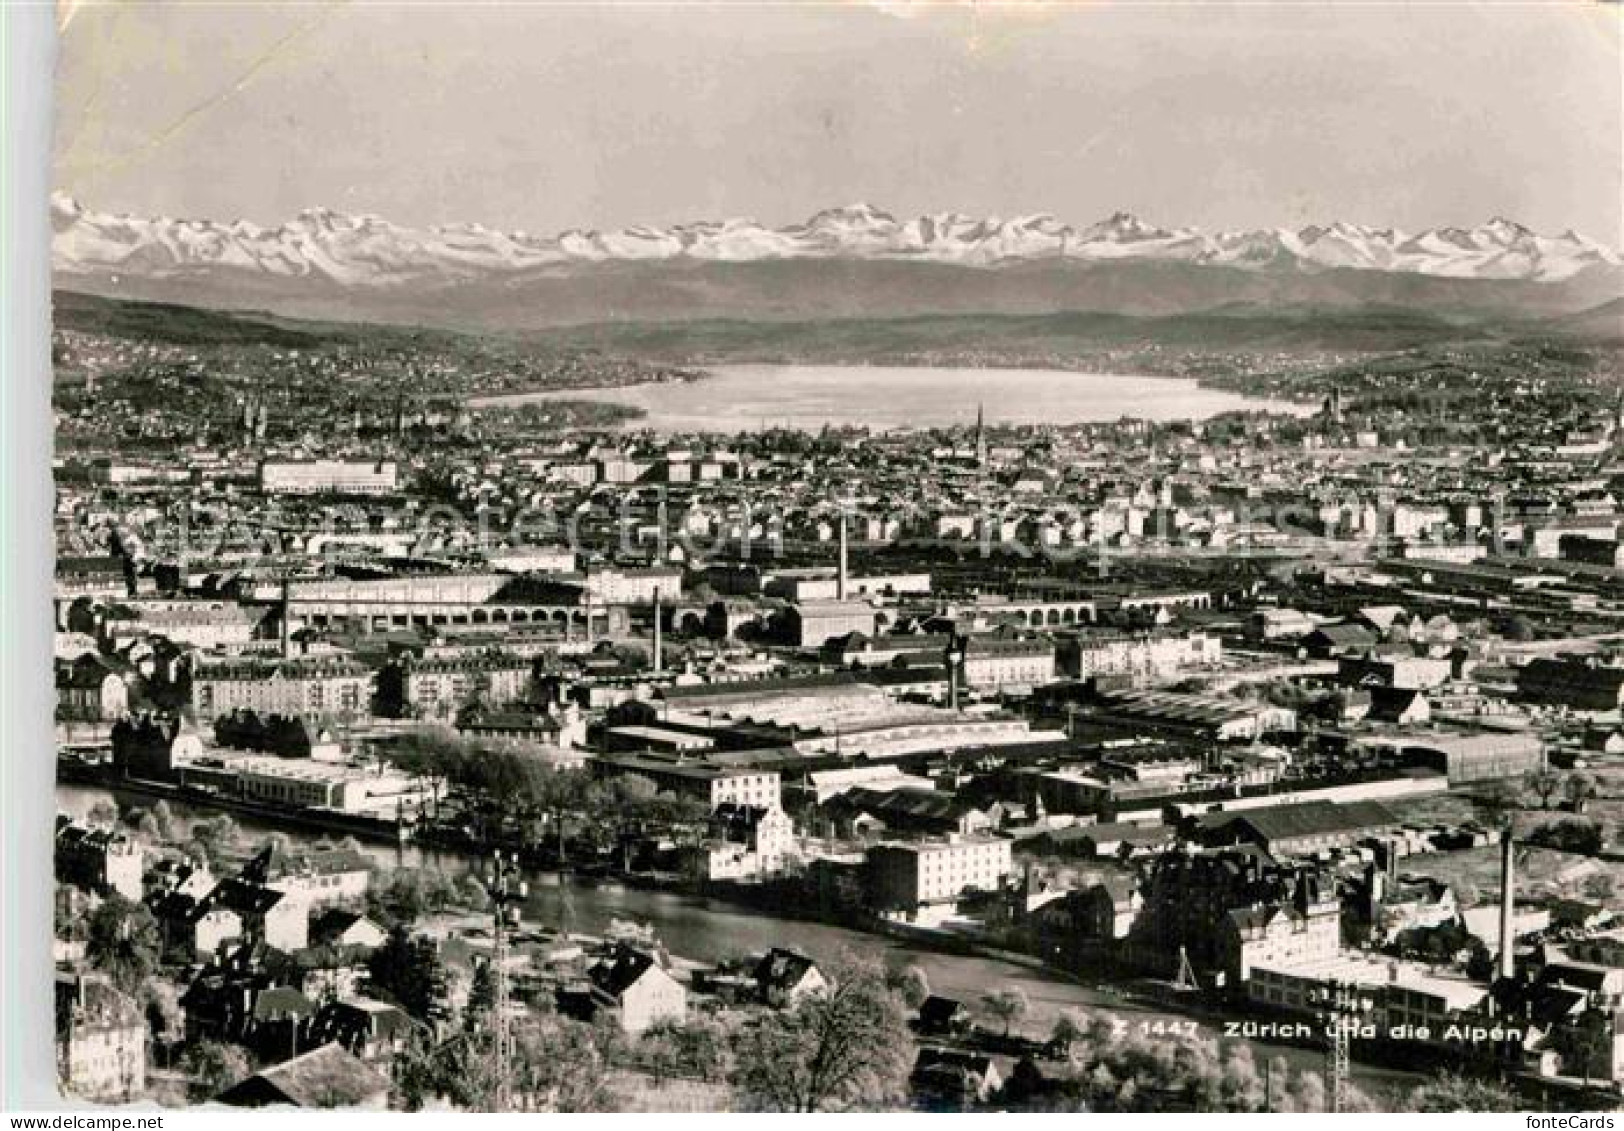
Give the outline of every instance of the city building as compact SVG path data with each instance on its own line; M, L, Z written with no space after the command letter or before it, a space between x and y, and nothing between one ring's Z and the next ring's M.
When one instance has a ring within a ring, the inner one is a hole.
M652 754L605 754L596 756L588 763L597 775L606 777L635 776L651 780L658 790L703 801L712 811L727 803L750 807L780 809L782 805L780 774L776 771L718 766L702 762L663 758Z
M304 461L266 461L260 465L260 488L268 494L316 495L323 494L368 496L392 494L398 489L397 466L393 460L357 461L319 459Z
M397 770L362 769L341 763L267 755L213 751L200 757L176 762L173 773L182 784L203 786L228 796L269 804L393 818L403 812L413 812L428 799L423 782Z
M83 1101L110 1104L128 1103L141 1098L146 1088L147 1022L137 1002L119 991L102 975L57 971L55 986L55 1044L58 1081L63 1092Z
M872 637L876 629L876 610L865 602L845 600L810 601L788 606L784 612L789 640L797 646L805 648L820 648L832 641L856 633Z
M1312 801L1307 803L1275 805L1231 813L1215 813L1196 818L1194 837L1208 847L1251 844L1276 857L1291 855L1310 855L1330 848L1343 847L1380 833L1399 824L1399 818L1377 801L1354 801L1346 802Z
M1534 657L1517 672L1517 689L1521 695L1532 702L1592 711L1616 711L1624 704L1624 666L1606 666L1591 657L1575 656Z
M972 636L965 644L962 664L966 684L971 688L996 690L1035 687L1053 681L1056 675L1056 649L1053 641L1041 638L1013 639L988 636Z
M1011 841L997 836L949 837L940 840L915 843L887 843L868 848L865 858L869 902L879 914L911 920L928 919L952 912L967 891L998 891L1013 871Z
M1309 960L1336 955L1340 944L1340 906L1333 877L1312 864L1279 863L1257 848L1244 848L1205 852L1169 852L1155 858L1140 891L1142 905L1123 943L1122 954L1132 964L1170 976L1187 966L1202 988L1229 993L1242 991L1253 966L1272 962Z
M54 846L55 872L57 880L97 894L117 894L131 901L142 899L145 855L140 842L113 829L95 829L72 823L66 816L58 816Z
M57 714L59 718L97 722L117 719L129 711L128 681L122 673L113 669L106 660L96 654L85 654L70 662L59 662L56 667Z
M192 678L192 704L199 718L209 720L236 710L251 710L261 715L274 714L296 717L329 715L352 716L369 712L375 682L373 672L359 661L334 654L265 660L241 660L198 667Z
M722 802L712 813L709 824L709 836L697 848L697 875L702 880L755 880L778 873L798 853L793 822L781 809Z
M1135 683L1173 679L1184 673L1220 667L1223 662L1222 638L1206 632L1179 633L1175 632L1127 633L1110 630L1076 632L1059 638L1056 651L1057 667L1068 678L1087 680L1102 676L1125 676Z
M401 676L407 713L417 718L450 719L464 707L474 704L497 709L528 699L533 689L531 660L494 651L455 656L427 657L404 663Z

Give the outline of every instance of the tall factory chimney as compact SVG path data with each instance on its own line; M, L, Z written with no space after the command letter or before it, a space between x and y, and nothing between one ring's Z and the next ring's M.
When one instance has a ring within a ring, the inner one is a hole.
M280 585L280 619L279 634L280 653L282 657L286 658L292 655L291 636L291 586L289 580L284 577Z
M656 586L653 591L653 671L657 673L663 670L662 604L660 587Z
M949 692L949 708L956 712L960 709L961 687L961 666L964 656L964 645L955 633L950 639L944 654L945 665L947 669Z
M1515 945L1513 892L1514 886L1514 854L1515 842L1511 828L1508 824L1502 834L1501 862L1502 866L1500 899L1498 977L1509 980L1515 978Z
M848 546L847 519L843 507L839 516L838 541L838 558L836 588L836 599L842 601L847 598L848 575Z

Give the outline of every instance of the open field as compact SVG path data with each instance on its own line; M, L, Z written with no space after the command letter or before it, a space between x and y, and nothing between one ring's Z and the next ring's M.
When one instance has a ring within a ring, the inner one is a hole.
M1517 851L1515 861L1515 886L1519 896L1553 895L1565 898L1586 899L1586 886L1599 876L1611 876L1616 890L1624 891L1624 862L1602 860L1543 848L1520 846ZM1454 852L1419 855L1405 858L1400 863L1400 872L1428 876L1449 882L1463 902L1473 904L1492 900L1500 882L1500 848L1493 845Z
M624 1069L615 1069L608 1076L606 1084L616 1099L616 1110L623 1112L653 1113L658 1112L723 1112L731 1110L732 1091L726 1084L686 1079L668 1079L659 1083L650 1074Z

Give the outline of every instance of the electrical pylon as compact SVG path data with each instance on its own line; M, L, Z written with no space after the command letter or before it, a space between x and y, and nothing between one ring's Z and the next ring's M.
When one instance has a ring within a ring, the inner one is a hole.
M509 991L507 961L507 939L509 928L520 921L520 906L528 896L528 884L521 878L517 854L497 851L493 856L490 890L493 909L493 978L492 1037L490 1049L491 1111L499 1113L509 1112L512 1102L513 1047L509 1007Z

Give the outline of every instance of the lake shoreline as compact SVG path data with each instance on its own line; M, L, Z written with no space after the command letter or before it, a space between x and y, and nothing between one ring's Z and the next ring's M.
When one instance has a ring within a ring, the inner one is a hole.
M1314 404L1247 395L1195 377L984 363L975 366L769 363L729 363L705 366L699 378L469 397L465 402L472 410L506 409L574 400L640 410L643 416L618 427L670 433L695 432L727 433L752 432L778 427L810 431L828 427L862 427L878 433L968 426L987 407L986 423L993 426L1080 425L1126 419L1159 421L1202 420L1238 411L1301 416L1313 411Z

